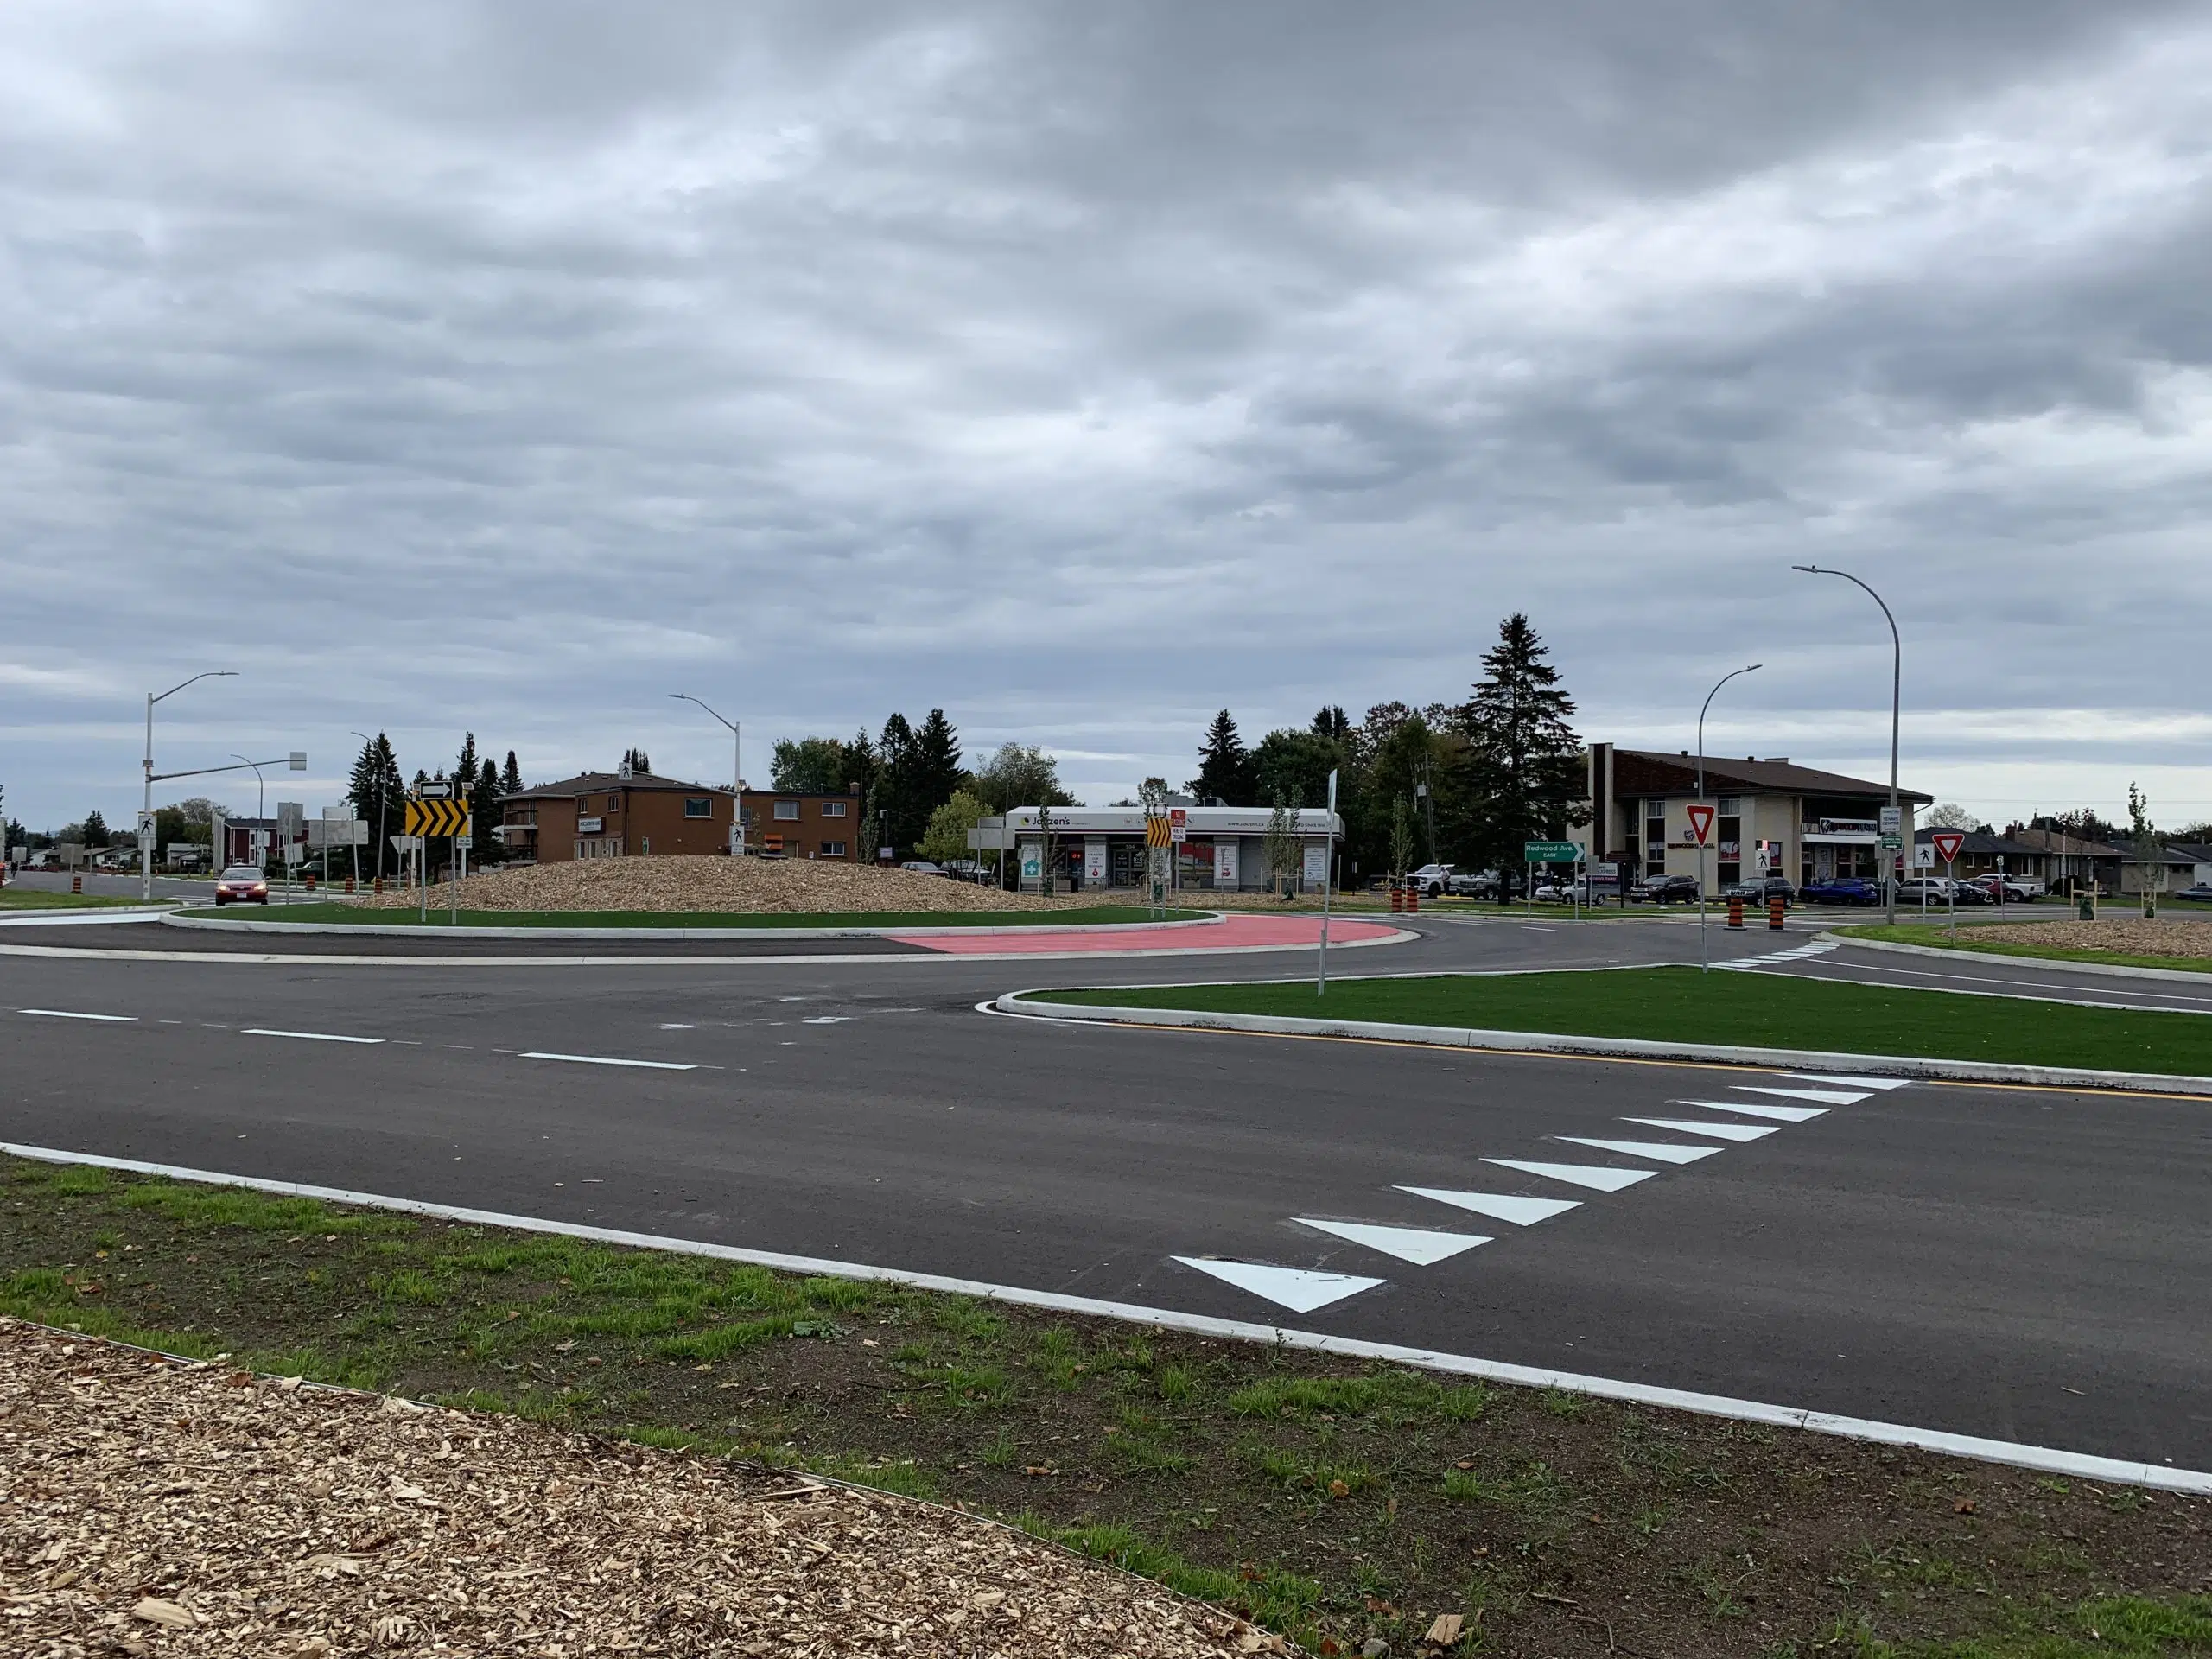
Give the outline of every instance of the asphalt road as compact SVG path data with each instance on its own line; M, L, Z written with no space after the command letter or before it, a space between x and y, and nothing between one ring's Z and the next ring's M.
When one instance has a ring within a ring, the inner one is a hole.
M981 1015L974 1003L1014 986L1298 975L1311 956L1017 963L914 957L812 962L785 946L773 958L582 967L426 962L405 966L0 956L0 1135L8 1140L721 1242L1249 1319L2201 1469L2211 1465L2212 1106L2199 1101L1932 1085L1872 1090L1729 1070L1071 1026ZM1420 943L1345 953L1344 973L1694 958L1695 931L1668 924L1424 923ZM1334 1297L1305 1312L1236 1287L1182 1257L1377 1281L1361 1287L1274 1281L1278 1298ZM1407 1186L1576 1203L1529 1225L1403 1191ZM1611 1193L1490 1160L1571 1165L1649 1176ZM1373 1245L1433 1255L1443 1233L1490 1239L1423 1266ZM1718 940L1745 956L1805 943L1802 933ZM1690 1163L1558 1138L1658 1143ZM1752 1141L1624 1119L1764 1130ZM73 947L115 929L51 930ZM1312 1224L1415 1230L1347 1236ZM1764 1089L1809 1089L1840 1097L1813 1103Z

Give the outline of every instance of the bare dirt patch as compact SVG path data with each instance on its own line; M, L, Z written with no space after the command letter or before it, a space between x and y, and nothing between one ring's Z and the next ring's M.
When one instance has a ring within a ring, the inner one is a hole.
M2077 921L1975 926L1970 937L1974 940L2072 950L2090 950L2125 956L2212 958L2212 921L2148 919L2138 917L2085 922Z
M820 861L672 855L534 865L471 876L460 884L459 906L467 912L608 912L808 914L1038 911L1096 906L1098 895L1042 898L899 870ZM411 893L388 892L360 901L364 908L412 909L420 900ZM452 903L450 883L432 888L432 906Z
M181 1364L0 1319L0 1466L10 1491L0 1511L11 1651L29 1656L169 1653L331 1655L420 1649L481 1655L584 1653L1217 1656L1240 1651L1241 1621L1013 1531L920 1503L544 1427L518 1420L257 1377L226 1364Z

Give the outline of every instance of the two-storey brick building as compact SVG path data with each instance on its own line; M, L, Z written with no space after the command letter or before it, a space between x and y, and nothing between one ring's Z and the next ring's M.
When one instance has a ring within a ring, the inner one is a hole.
M518 861L553 862L626 856L728 853L734 793L728 789L633 771L586 773L500 797L500 834L511 858ZM826 858L859 861L860 797L746 790L742 801L747 851L772 856Z

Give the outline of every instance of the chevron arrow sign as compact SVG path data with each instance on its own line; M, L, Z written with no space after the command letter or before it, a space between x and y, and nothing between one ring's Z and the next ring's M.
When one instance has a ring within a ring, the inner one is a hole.
M404 833L410 836L470 836L472 829L469 803L465 800L409 800L405 804Z

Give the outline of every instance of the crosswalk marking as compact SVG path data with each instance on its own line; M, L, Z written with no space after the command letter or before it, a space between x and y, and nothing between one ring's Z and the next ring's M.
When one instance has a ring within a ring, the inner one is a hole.
M1626 1169L1494 1158L1484 1158L1485 1162L1555 1180L1607 1192L1616 1192L1658 1174L1658 1171Z
M1866 1092L1845 1090L1825 1090L1736 1084L1731 1086L1748 1093L1818 1103L1824 1105L1838 1106L1855 1103L1870 1097Z
M1418 1265L1427 1266L1492 1241L1487 1236L1451 1233L1433 1230L1299 1217L1299 1224Z
M1521 1226L1530 1225L1580 1206L1582 1201L1526 1197L1406 1185L1401 1185L1397 1190Z
M1827 1109L1815 1107L1791 1107L1746 1102L1705 1099L1674 1099L1669 1104L1714 1109L1781 1122L1794 1123L1806 1122L1827 1114Z
M1778 1132L1776 1128L1732 1123L1669 1119L1624 1117L1622 1122L1675 1132L1701 1135L1732 1142L1749 1142Z
M1379 1279L1257 1263L1176 1255L1172 1260L1298 1313L1308 1313L1387 1282Z
M1758 956L1729 960L1713 963L1713 968L1738 970L1752 969L1763 965L1806 960L1824 955L1839 948L1839 941L1816 940L1795 947L1765 953Z
M1723 1147L1622 1141L1573 1136L1557 1136L1559 1141L1627 1156L1642 1158L1676 1165L1685 1165L1718 1154Z

